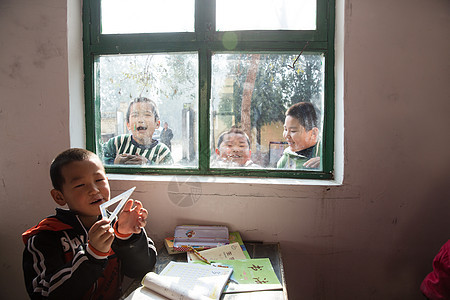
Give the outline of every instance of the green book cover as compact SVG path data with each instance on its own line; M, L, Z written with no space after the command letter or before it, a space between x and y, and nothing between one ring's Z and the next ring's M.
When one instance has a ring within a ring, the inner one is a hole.
M257 259L233 260L223 260L213 261L213 263L232 268L233 272L231 276L231 280L239 284L273 284L280 285L280 281L279 281L273 268L269 258L261 258Z

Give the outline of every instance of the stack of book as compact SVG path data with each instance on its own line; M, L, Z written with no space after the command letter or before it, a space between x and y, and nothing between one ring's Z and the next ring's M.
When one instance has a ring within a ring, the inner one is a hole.
M187 262L176 262L172 261L158 274L150 272L142 279L141 286L125 299L129 300L150 299L158 300L167 299L219 299L223 293L240 293L245 292L282 290L282 286L274 270L269 258L251 259L239 233L234 231L230 233L221 226L179 226L175 232L175 237L165 238L165 246L169 254L186 253ZM227 237L223 236L226 231Z

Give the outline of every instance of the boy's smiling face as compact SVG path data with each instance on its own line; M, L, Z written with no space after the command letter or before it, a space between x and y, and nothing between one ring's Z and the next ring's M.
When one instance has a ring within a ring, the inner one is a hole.
M300 151L309 148L313 146L317 143L318 139L318 128L314 127L314 128L308 131L302 126L297 118L288 115L285 119L283 135L284 139L285 138L289 145L290 150L294 152Z
M222 160L236 163L242 166L250 159L251 153L247 139L244 135L240 134L232 133L224 135L223 140L218 149L216 149L216 153Z
M101 162L97 157L91 157L85 160L72 162L62 167L61 171L64 181L61 191L54 189L51 192L54 199L59 205L67 205L71 210L77 212L84 224L86 220L95 221L100 214L100 204L107 202L110 198L110 189L108 180Z
M152 106L150 103L143 102L133 103L130 109L130 113L129 122L127 122L127 126L128 130L132 133L133 139L140 144L145 145L150 145L152 141L152 137L155 129L159 128L160 121L156 121Z

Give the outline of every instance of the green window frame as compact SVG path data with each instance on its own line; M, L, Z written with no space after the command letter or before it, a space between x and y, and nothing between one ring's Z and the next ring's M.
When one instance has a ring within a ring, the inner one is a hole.
M95 60L99 55L182 52L198 52L198 80L199 86L198 97L198 168L163 168L159 167L141 168L118 166L105 166L107 173L131 174L196 175L283 178L312 179L334 179L334 147L335 131L334 127L335 111L335 53L334 49L335 21L335 0L317 0L316 13L316 30L273 30L215 31L215 0L195 0L195 32L148 33L130 34L101 34L101 0L84 0L83 5L83 38L85 91L86 148L99 154L100 146L100 102L95 93ZM274 169L220 169L210 168L210 117L211 75L212 71L211 62L212 53L232 53L235 52L269 52L282 51L300 54L304 51L322 54L325 62L324 75L324 98L322 136L322 169L318 171ZM232 50L226 49L221 41L225 34L234 33L238 41L236 48Z

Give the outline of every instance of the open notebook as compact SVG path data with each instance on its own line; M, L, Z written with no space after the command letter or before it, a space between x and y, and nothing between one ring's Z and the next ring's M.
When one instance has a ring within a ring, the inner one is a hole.
M172 261L163 269L159 275L153 272L147 273L142 282L142 287L138 288L126 298L127 300L162 299L196 300L219 299L228 280L233 270L229 268L216 267L209 265L192 264Z

